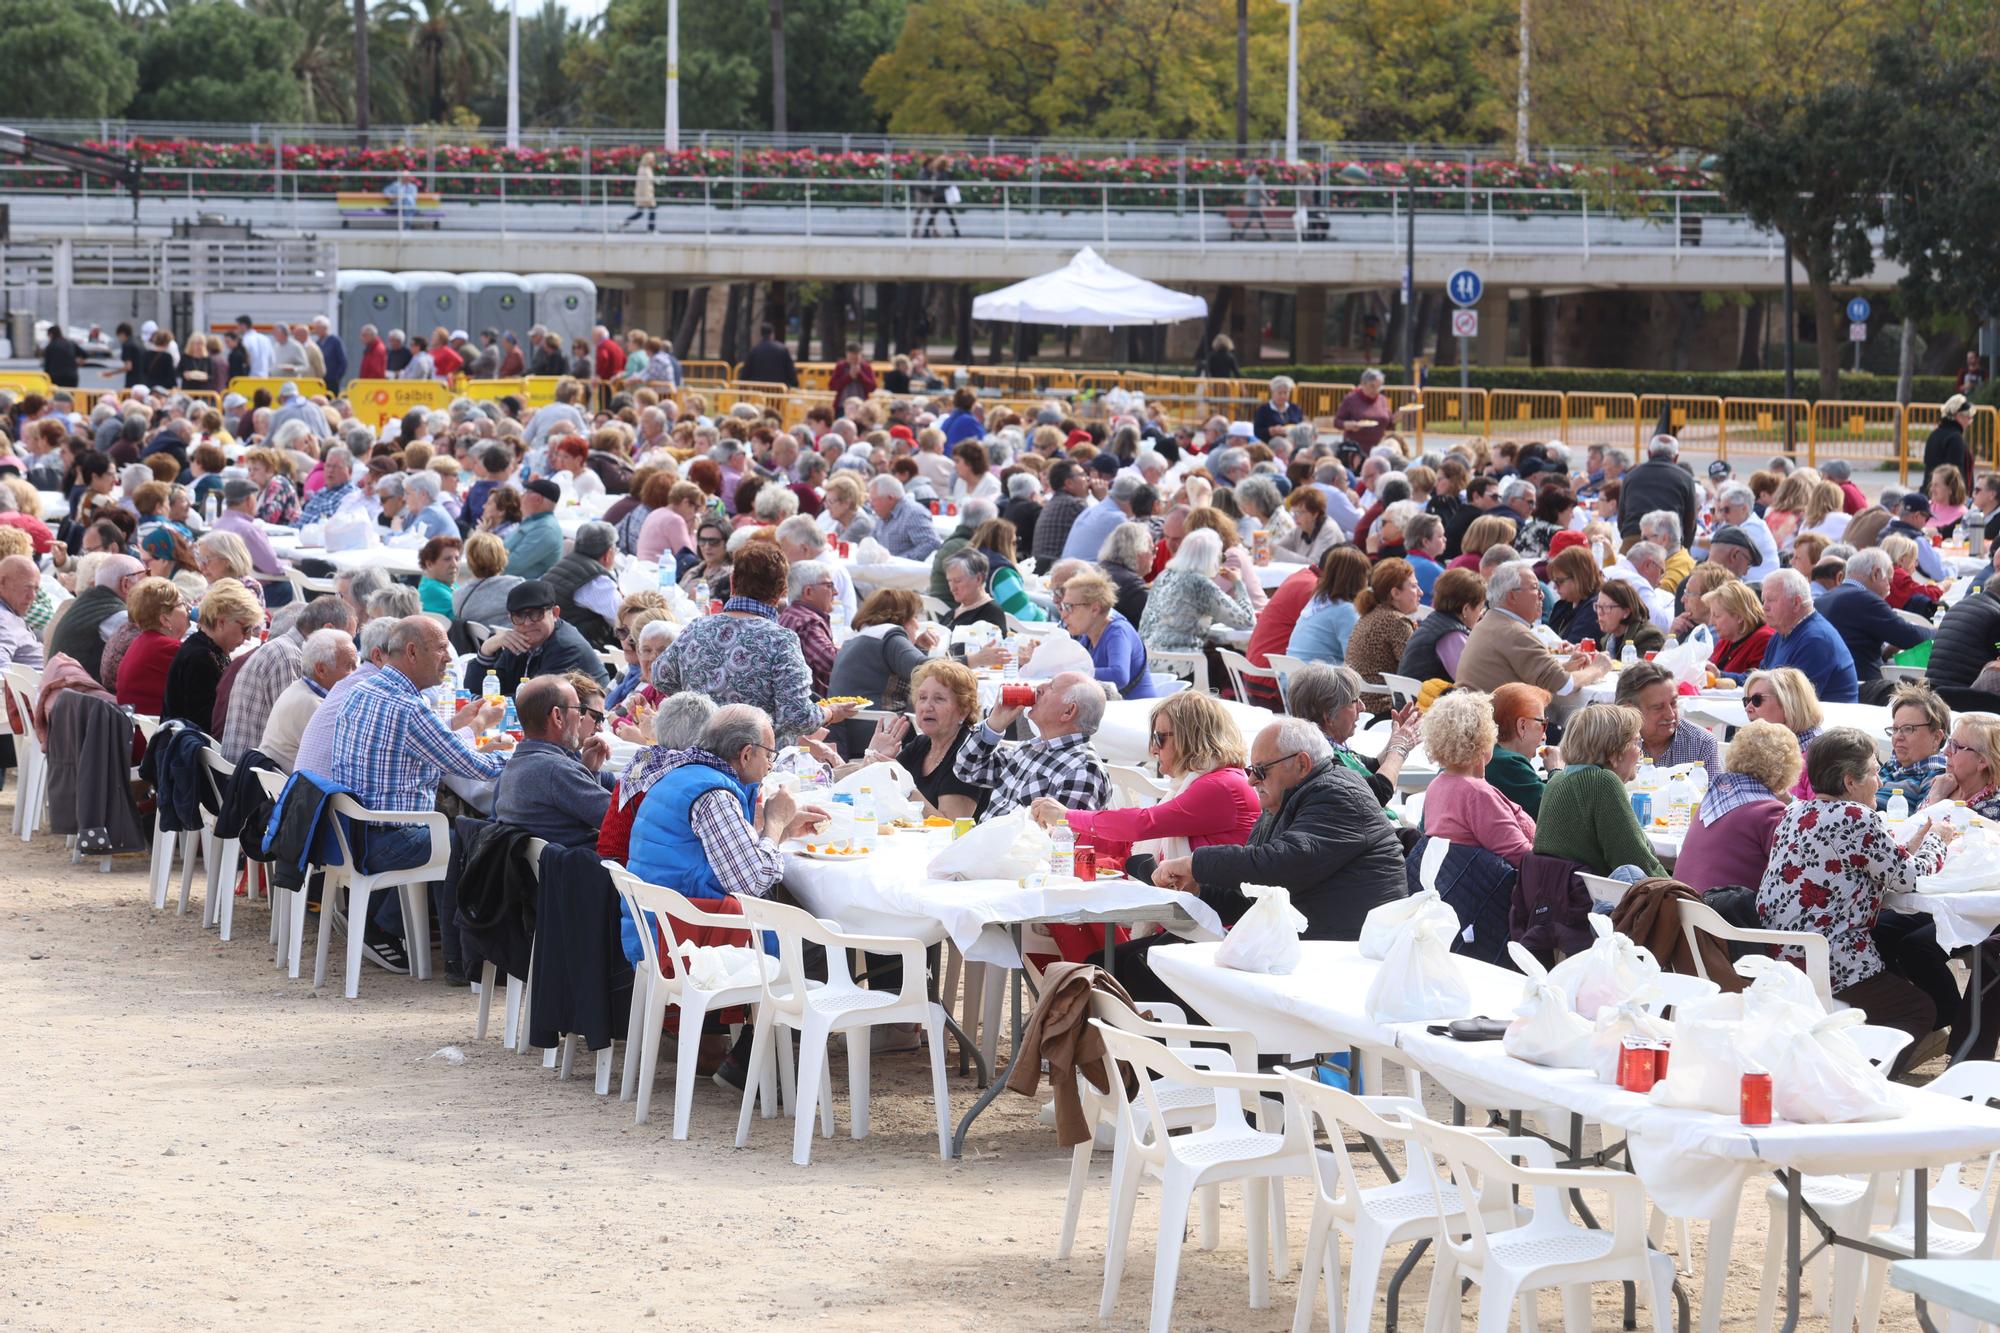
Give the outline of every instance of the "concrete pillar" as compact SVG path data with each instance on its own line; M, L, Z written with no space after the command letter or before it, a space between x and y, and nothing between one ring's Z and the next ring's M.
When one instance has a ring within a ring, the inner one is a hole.
M1318 286L1301 287L1296 293L1295 301L1292 361L1301 364L1319 364L1325 361L1326 288Z

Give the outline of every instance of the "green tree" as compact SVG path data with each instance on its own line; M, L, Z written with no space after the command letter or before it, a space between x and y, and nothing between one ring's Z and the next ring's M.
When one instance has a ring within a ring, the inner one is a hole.
M382 10L380 25L396 70L407 90L411 106L432 123L445 123L453 106L467 106L506 76L506 23L487 0L396 0Z
M119 114L138 86L137 66L113 8L101 0L0 0L0 32L5 32L11 76L0 81L0 114L12 118L97 118Z
M301 32L301 45L291 67L303 100L303 118L309 122L345 122L352 112L356 91L353 16L346 0L245 0L251 12L292 22Z
M136 119L183 120L221 117L237 121L288 122L299 120L305 99L291 69L304 43L300 29L292 21L248 12L231 0L197 0L148 25L139 47L139 93L125 113Z
M565 72L582 91L582 107L587 119L620 126L664 127L666 58L666 0L610 0L594 40L574 47L564 61ZM746 129L758 124L757 61L750 52L758 42L768 44L768 32L744 6L688 5L681 6L680 97L682 126L689 129ZM729 30L746 24L753 37L746 41Z

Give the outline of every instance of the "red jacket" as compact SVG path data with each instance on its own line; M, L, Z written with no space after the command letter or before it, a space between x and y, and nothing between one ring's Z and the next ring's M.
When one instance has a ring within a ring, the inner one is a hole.
M829 389L833 393L836 413L845 397L856 396L865 398L873 393L877 386L876 376L871 364L866 361L861 362L858 369L851 369L844 359L835 365L829 377Z
M1941 601L1943 590L1939 585L1921 582L1900 565L1892 566L1892 584L1886 599L1891 607L1898 610L1904 609L1913 597L1921 595L1936 603Z
M1718 642L1711 658L1711 664L1720 672L1735 675L1744 675L1759 668L1775 632L1769 625L1759 627L1744 639L1732 644Z
M359 378L364 379L382 379L387 377L386 358L387 349L385 343L379 338L364 348L361 356Z
M460 355L448 342L428 349L438 378L448 380L457 374L464 365L464 360Z
M596 378L601 381L611 380L621 373L625 366L626 356L624 349L608 337L598 343L595 350L594 366Z
M1310 565L1287 577L1269 598L1263 610L1258 614L1244 653L1254 666L1269 667L1269 654L1285 652L1294 629L1318 582L1319 571Z

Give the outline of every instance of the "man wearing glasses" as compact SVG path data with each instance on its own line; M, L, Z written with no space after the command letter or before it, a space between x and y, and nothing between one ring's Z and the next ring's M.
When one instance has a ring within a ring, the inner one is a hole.
M555 590L543 580L529 580L509 589L506 603L512 628L495 632L481 645L471 670L474 679L491 670L498 676L502 692L511 695L522 681L537 676L577 671L592 678L602 690L608 682L601 658L579 631L562 619Z
M611 751L608 742L596 729L603 717L599 693L587 705L571 677L553 674L537 676L522 683L514 697L522 735L495 787L493 818L565 847L594 847L609 807L614 775L604 770Z
M1313 721L1286 716L1265 727L1254 740L1245 772L1256 788L1263 813L1244 846L1214 845L1161 863L1153 876L1156 885L1200 894L1228 924L1234 924L1250 906L1243 884L1280 886L1289 891L1292 905L1308 919L1304 938L1356 940L1363 919L1375 906L1407 896L1402 847L1365 780L1335 760L1329 741Z

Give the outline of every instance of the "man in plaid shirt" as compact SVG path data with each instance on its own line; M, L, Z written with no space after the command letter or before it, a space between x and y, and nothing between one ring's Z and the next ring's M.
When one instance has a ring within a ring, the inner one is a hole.
M220 736L222 753L229 763L238 763L261 739L266 724L279 696L305 673L303 662L304 640L319 629L334 628L352 634L357 630L351 608L340 597L330 594L316 598L301 611L288 631L271 639L238 662L222 713Z
M1039 734L1036 740L1003 744L1002 735L1025 710L1004 704L993 709L984 725L964 743L954 767L959 780L994 789L986 814L988 819L1030 805L1037 797L1049 797L1066 808L1093 811L1103 808L1110 794L1107 770L1090 746L1090 738L1102 722L1106 701L1102 687L1088 673L1064 672L1038 687L1034 704L1025 711Z

